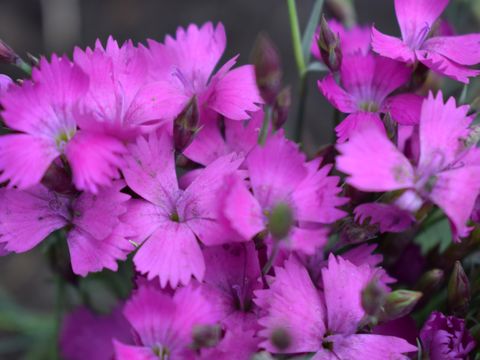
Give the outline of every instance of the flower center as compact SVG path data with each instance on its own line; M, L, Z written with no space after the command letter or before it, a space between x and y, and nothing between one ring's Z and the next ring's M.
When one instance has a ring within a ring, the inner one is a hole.
M61 133L55 138L55 142L56 146L61 153L64 149L66 144L72 139L75 134L76 130L72 129Z
M359 106L360 108L361 109L367 112L375 113L379 111L379 107L377 103L373 101L363 101L365 102L360 102Z
M161 360L168 360L170 355L170 351L165 347L161 345L155 345L152 349L153 352L155 356L159 358Z

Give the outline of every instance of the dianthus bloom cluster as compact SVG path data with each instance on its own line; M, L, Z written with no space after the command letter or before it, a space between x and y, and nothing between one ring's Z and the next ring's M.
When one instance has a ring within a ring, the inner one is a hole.
M478 316L468 310L472 292L458 257L476 241L471 233L479 217L480 165L479 135L473 110L425 83L425 75L467 83L480 72L472 67L480 62L480 34L455 36L437 21L449 0L394 0L402 38L385 35L372 27L346 27L335 21L323 21L313 37L311 53L330 70L318 83L319 89L338 114L336 156L308 157L282 130L289 101L288 90L283 90L275 50L264 38L255 65L236 66L237 57L221 63L227 40L222 24L189 25L161 42L150 40L144 45L110 39L85 50L75 48L72 58L55 56L38 60L29 79L16 83L5 77L0 78L1 115L8 132L0 137L0 250L3 255L28 251L45 241L53 248L63 241L68 245L69 263L58 271L74 280L105 269L117 272L119 263L133 265L133 289L109 314L98 314L88 300L65 316L59 341L64 359L132 360L221 359L313 359L350 360L427 358L433 360L466 358L476 345L465 318ZM458 258L426 264L414 240L444 219L450 226L449 254ZM453 272L441 302L449 305L431 305L430 300L442 284L444 271ZM391 246L396 254L387 260Z

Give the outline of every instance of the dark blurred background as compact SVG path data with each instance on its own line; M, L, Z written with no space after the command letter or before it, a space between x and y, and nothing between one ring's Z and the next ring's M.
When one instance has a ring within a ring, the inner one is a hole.
M248 63L251 50L256 37L261 31L267 32L276 44L282 57L284 72L284 84L292 84L294 97L298 89L297 76L292 50L286 0L64 0L0 0L0 37L23 56L28 52L36 56L53 52L71 54L74 46L92 46L97 38L104 42L110 34L118 40L132 39L137 42L143 42L148 38L162 41L166 34L173 34L178 26L185 26L192 22L201 24L207 21L223 22L227 32L227 50L222 61L240 53L239 64ZM26 254L12 255L0 259L0 299L6 296L14 303L37 312L49 313L54 303L54 293L53 278L41 253L42 249L36 249ZM322 74L315 73L309 77L309 95L307 100L306 127L303 140L306 147L311 151L320 145L331 142L333 138L332 127L333 120L331 107L316 89L316 81ZM358 23L363 24L375 23L376 27L389 34L399 34L394 12L393 0L357 0L355 4ZM306 25L314 0L297 0L301 26ZM473 5L478 11L480 2L475 0L451 0L450 16L459 21L457 6ZM471 20L475 15L472 9L468 15L469 22L455 21L470 29L458 29L464 31L478 29L478 24ZM22 76L14 69L2 66L0 70L14 77ZM6 344L0 334L0 359L12 358L4 356ZM0 328L4 320L0 314ZM292 129L291 123L286 127Z

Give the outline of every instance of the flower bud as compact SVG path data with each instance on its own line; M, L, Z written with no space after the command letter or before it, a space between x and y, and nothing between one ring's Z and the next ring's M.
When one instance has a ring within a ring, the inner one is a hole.
M374 278L367 285L363 290L361 294L361 304L367 315L374 317L377 317L381 312L386 300L386 292L384 288L379 283L378 279Z
M292 340L290 335L286 328L278 327L271 332L270 339L271 343L280 351L284 351L290 347Z
M393 320L400 318L407 315L411 312L422 296L422 293L416 291L402 290L397 290L390 293L386 296L384 307L384 311L382 315L382 321L386 321Z
M431 295L436 292L439 288L444 278L444 274L443 270L439 269L433 269L424 273L416 284L415 289L421 292L426 296Z
M320 24L320 29L319 36L317 42L321 56L325 64L332 72L336 72L340 69L342 60L342 53L340 45L340 40L339 36L332 31L326 20L323 15Z
M268 229L273 237L278 240L285 238L289 233L294 221L292 211L289 205L284 203L279 203L274 207L268 215L269 222L268 225Z
M0 63L11 64L15 64L19 58L18 56L11 47L1 40L0 41Z
M277 130L281 128L286 122L288 117L288 113L291 105L291 89L289 85L280 92L276 98L272 111L272 123L273 127Z
M206 348L214 347L220 340L221 334L221 330L220 326L216 325L198 325L193 328L192 336L193 338L193 343L192 347L195 349Z
M268 35L262 32L257 38L254 45L251 56L251 60L255 67L256 82L262 97L266 102L268 104L272 105L280 91L282 74L280 57L277 49Z
M190 145L194 138L196 134L200 129L199 124L199 115L197 99L194 95L182 111L177 117L174 121L174 138L175 148L178 152L182 152L184 150Z
M465 316L468 310L471 297L469 279L465 273L460 261L456 261L448 284L447 295L447 300L449 308L455 315L461 317Z

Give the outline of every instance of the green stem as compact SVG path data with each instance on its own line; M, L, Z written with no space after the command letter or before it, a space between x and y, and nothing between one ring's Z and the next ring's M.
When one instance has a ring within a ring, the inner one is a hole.
M16 66L26 74L30 76L32 72L32 66L31 66L21 58L18 58L15 63Z
M302 46L301 34L299 24L297 11L296 4L295 0L287 0L289 15L290 26L291 30L294 54L299 74L300 78L305 74L306 68L305 60L303 55Z
M261 130L259 136L258 140L258 144L263 145L264 145L268 134L269 127L271 116L271 109L269 106L265 106L264 111L264 116Z
M59 348L61 327L62 323L65 304L66 282L60 274L56 274L56 294L55 317L55 340L54 344L55 348L53 352L55 355L55 359L61 359L58 351Z
M278 241L277 240L274 244L274 246L271 254L267 262L263 268L262 271L262 275L264 275L268 274L276 259L279 252L279 248L280 248Z
M295 134L295 142L301 143L302 139L304 123L304 118L305 108L308 90L307 77L305 73L300 79L300 85L299 100L297 112L297 118Z

